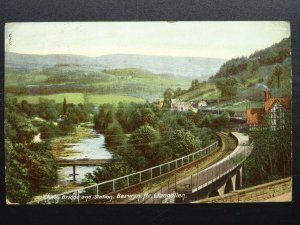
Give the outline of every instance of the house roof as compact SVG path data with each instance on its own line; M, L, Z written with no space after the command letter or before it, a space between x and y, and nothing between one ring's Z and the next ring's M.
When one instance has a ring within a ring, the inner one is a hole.
M257 124L262 123L263 120L264 108L248 108L246 111L247 124Z
M268 112L276 103L277 102L279 102L282 106L283 107L287 109L290 108L290 98L278 97L271 97L271 92L267 90L263 93L265 93L265 97L264 106L263 108L250 108L246 109L246 112L247 124L258 124L263 122L263 118L264 114Z
M282 98L271 98L267 99L264 103L264 108L265 112L269 111L273 106L276 102L277 101L279 101L285 109L290 108L290 102L289 98L284 98L280 97Z

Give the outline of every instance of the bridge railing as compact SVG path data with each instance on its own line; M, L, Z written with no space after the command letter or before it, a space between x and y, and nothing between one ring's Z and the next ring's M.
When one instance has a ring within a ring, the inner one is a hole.
M124 176L89 186L79 189L67 192L57 195L50 196L46 195L40 200L31 202L28 204L78 204L87 200L95 199L102 199L105 201L107 200L105 195L115 192L122 189L127 188L133 185L138 184L151 179L167 173L179 168L193 161L203 157L209 154L213 151L218 147L218 140L212 144L204 148L185 156L168 162L163 164L140 171Z
M190 176L190 178L184 183L176 186L176 190L180 192L185 192L189 193L197 191L205 187L229 173L235 169L243 163L248 157L251 153L252 148L248 145L244 145L244 142L248 142L243 137L233 133L237 138L242 145L238 145L234 151L222 160L218 162L206 169Z

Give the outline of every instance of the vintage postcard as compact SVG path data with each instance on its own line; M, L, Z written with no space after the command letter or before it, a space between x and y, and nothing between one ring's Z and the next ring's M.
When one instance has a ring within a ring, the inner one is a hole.
M291 107L292 93L291 89L292 79L290 23L283 21L188 22L163 21L157 22L44 22L5 23L5 179L7 204L180 204L221 202L265 202L292 201Z

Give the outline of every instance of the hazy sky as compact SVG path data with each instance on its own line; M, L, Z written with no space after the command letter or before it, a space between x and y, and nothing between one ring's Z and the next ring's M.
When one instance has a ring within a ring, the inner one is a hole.
M5 50L12 52L34 54L76 54L90 56L99 56L109 54L134 54L157 55L203 57L225 58L227 59L242 56L247 56L255 51L269 46L277 42L290 35L290 28L289 23L285 22L171 22L65 22L58 23L8 23L5 27Z

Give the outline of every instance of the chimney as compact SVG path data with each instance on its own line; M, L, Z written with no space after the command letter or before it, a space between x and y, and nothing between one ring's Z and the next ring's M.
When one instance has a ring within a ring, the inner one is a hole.
M264 96L265 100L266 101L271 98L271 93L267 88L264 92Z

